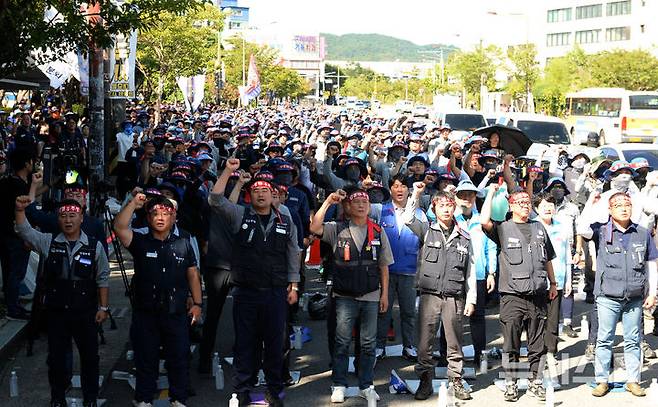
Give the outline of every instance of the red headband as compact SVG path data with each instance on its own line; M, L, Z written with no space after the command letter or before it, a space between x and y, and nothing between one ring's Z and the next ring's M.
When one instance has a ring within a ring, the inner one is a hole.
M270 183L267 181L261 180L257 180L259 181L256 181L251 185L250 190L253 190L257 188L266 188L272 190L273 190L271 183Z
M82 211L80 207L76 205L62 205L58 210L59 214L66 213L81 213Z
M66 191L73 192L79 192L83 194L86 194L87 192L85 189L81 188L66 188Z
M169 213L177 212L176 211L176 209L170 206L162 204L155 204L149 211L149 213L152 213L159 210Z
M353 201L355 199L362 198L368 201L369 201L369 197L367 193L359 191L357 192L355 192L349 195L348 199L349 201Z

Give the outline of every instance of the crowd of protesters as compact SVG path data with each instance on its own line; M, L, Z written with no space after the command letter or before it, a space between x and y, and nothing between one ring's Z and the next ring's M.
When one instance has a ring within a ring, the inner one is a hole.
M414 363L420 384L414 398L423 400L432 395L437 331L440 341L438 363L447 365L449 382L457 399L470 400L470 389L464 386L464 323L469 322L476 366L487 346L485 319L488 303L499 303L505 365L505 401L517 401L521 334L527 332L529 372L528 395L545 400L542 362L559 358L558 335L577 336L573 312L576 276L585 280L585 300L591 306L587 357L595 362L597 386L592 395L605 396L616 322L623 320L628 391L637 397L646 394L639 384L641 360L656 356L644 339L644 314L655 310L658 278L654 235L658 205L658 174L642 157L627 163L551 145L543 157L530 157L506 151L505 134L494 129L482 137L452 130L449 123L418 122L410 117L380 117L375 113L289 105L233 109L211 105L191 114L178 107L130 104L115 136L117 157L111 178L123 207L113 224L118 238L131 254L134 262L132 343L137 367L135 406L150 407L156 388L160 345L165 348L172 406L184 406L189 396L189 323L204 322L197 369L210 375L219 321L228 293L232 293L235 342L232 385L241 405L248 405L261 368L264 372L269 406L283 406L282 391L294 382L289 371L290 334L307 273L304 258L319 243L326 290L327 345L331 356L332 403L343 403L349 385L347 371L353 332L356 328L356 367L360 397L380 399L373 386L375 360L387 357L385 344L392 325L392 306L398 302L403 357ZM108 308L106 243L101 224L87 213L89 128L84 117L67 112L51 94L41 104L25 103L1 120L3 144L0 208L3 230L0 246L7 317L28 320L31 314L20 305L21 288L31 248L43 255L47 266L45 304L54 319L70 325L70 330L49 329L51 356L75 337L89 378L97 374L98 350L88 340L93 324L104 321ZM63 406L65 359L50 357L52 406ZM54 166L43 157L48 147L71 159L57 162L61 176L44 177L43 169ZM83 379L85 407L95 406L98 389ZM75 299L95 291L91 301L64 301L57 289ZM73 309L90 311L84 322L73 315Z

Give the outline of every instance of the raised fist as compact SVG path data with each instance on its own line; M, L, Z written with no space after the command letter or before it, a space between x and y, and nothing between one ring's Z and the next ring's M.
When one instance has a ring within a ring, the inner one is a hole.
M29 206L31 203L31 199L26 195L21 195L23 196L18 196L15 201L15 206L16 211L24 211L28 205Z
M240 160L236 158L229 158L226 163L226 169L232 172L237 170L240 166Z
M43 182L43 173L41 172L37 172L32 175L32 184L34 184L40 186Z
M146 195L142 193L137 193L137 194L133 200L132 202L134 202L135 208L138 209L142 208L146 202Z

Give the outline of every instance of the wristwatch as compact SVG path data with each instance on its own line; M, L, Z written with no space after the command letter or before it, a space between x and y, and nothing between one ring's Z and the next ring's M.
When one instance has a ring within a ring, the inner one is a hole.
M99 306L98 309L100 311L107 312L109 311L109 307L107 306Z
M202 308L202 303L198 303L194 302L193 305L193 306L197 306L201 308Z

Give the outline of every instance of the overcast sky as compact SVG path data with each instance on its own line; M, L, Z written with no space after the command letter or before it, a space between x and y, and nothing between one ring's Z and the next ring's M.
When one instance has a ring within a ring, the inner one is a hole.
M308 0L239 0L239 4L251 7L251 25L259 27L269 26L271 30L278 26L299 34L323 32L338 34L353 33L375 33L388 35L409 40L420 45L431 43L444 43L465 46L476 43L481 39L491 42L504 42L506 38L521 35L528 27L523 15L528 1L518 0L406 0L399 1L385 0L332 0L328 1Z

